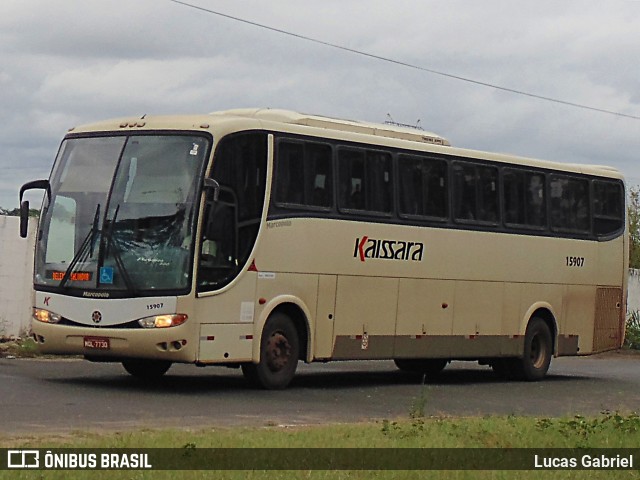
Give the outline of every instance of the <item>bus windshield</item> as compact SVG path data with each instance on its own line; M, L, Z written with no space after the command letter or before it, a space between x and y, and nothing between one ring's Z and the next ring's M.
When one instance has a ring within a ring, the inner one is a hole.
M60 149L51 177L51 200L46 199L41 216L35 267L35 284L59 291L77 289L111 291L115 294L132 296L154 292L178 293L189 289L191 283L197 191L210 143L204 136L172 135L97 136L65 139Z

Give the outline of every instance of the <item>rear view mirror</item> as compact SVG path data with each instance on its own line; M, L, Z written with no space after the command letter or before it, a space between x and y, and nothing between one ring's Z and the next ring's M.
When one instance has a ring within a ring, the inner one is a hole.
M204 181L204 187L205 189L209 189L213 191L213 201L214 203L218 201L220 190L221 189L220 185L215 179L211 178L205 178Z
M29 201L25 200L23 202L23 195L27 190L36 189L44 189L46 192L48 201L51 202L51 188L49 180L35 180L24 184L20 189L19 195L20 207L20 235L22 238L26 238L28 233L29 203Z
M30 206L29 202L30 201L26 200L21 202L20 207L20 235L22 238L26 238L28 233L29 206Z

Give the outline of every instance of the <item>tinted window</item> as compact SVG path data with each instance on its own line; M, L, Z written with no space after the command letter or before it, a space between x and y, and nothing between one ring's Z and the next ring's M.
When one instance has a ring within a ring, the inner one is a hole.
M542 228L546 226L545 178L543 174L512 169L505 169L503 175L504 206L505 224L527 227Z
M498 170L494 167L457 162L454 166L454 216L456 220L461 221L481 222L497 224L499 218L498 199Z
M590 231L589 193L589 184L588 180L575 177L552 175L550 183L551 219L551 227L556 230L574 232L586 232Z
M593 203L594 233L597 235L608 235L616 232L622 229L624 225L624 199L623 188L621 184L617 182L596 180L593 184L593 189L594 199Z
M400 201L399 210L402 215L433 217L443 218L448 216L447 199L447 188L448 182L447 165L445 161L414 156L402 155L399 158L399 165L398 170L400 186L399 197Z
M338 152L340 190L339 201L340 208L344 210L364 210L379 213L390 213L392 209L392 195L391 158L390 154L383 152L341 148Z
M284 207L288 205L318 207L332 207L332 152L329 146L324 144L283 141L278 144L276 158L277 169L276 192L275 200Z
M214 156L214 162L211 177L220 184L219 198L215 202L213 198L213 189L208 192L202 232L200 259L198 270L198 286L200 291L220 288L230 282L246 264L258 234L264 201L266 176L267 147L266 134L248 133L229 136L221 139Z

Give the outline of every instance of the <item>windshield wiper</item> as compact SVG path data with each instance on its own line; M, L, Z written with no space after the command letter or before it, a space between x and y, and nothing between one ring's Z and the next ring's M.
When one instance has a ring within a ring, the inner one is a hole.
M59 284L59 287L64 288L69 280L77 264L84 261L89 257L93 257L96 239L98 232L98 225L101 205L97 204L96 210L91 228L82 243L80 247L72 259L64 274L64 275Z
M115 263L122 275L123 279L128 291L134 295L136 292L134 285L122 260L120 253L120 248L115 237L114 237L113 233L120 207L119 203L116 208L108 229L104 234L104 246L103 250L104 252L103 259L109 256L110 252L114 259ZM104 264L102 259L99 264L100 265Z

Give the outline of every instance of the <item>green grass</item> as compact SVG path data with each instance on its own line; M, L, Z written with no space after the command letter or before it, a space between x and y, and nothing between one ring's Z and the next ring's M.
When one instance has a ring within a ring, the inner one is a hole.
M549 418L516 417L436 418L423 418L417 408L412 410L412 418L363 424L285 428L281 427L249 428L215 428L195 431L179 430L134 431L105 434L76 433L65 437L0 438L0 446L7 448L167 448L191 449L210 448L486 448L637 448L640 444L640 417L634 413L604 412L597 417ZM428 471L319 471L221 471L217 472L197 471L109 471L71 472L71 478L111 479L116 478L161 480L166 479L266 479L273 480L297 478L321 479L364 478L396 479L417 478L440 479L505 479L572 478L600 479L609 478L640 479L639 471ZM69 471L0 472L0 479L70 478Z

